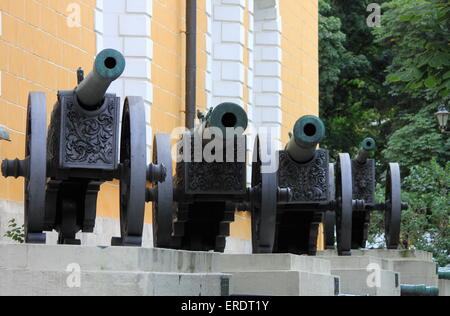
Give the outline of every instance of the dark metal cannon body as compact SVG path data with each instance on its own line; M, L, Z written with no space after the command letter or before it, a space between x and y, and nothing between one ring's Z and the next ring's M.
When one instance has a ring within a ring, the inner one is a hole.
M375 160L370 158L370 153L376 149L376 143L374 139L370 138L365 138L361 144L361 149L356 158L352 160L352 174L353 198L364 201L364 208L352 214L352 249L358 249L365 248L367 243L371 217L371 212L376 211L381 211L385 212L385 235L386 245L388 249L397 249L399 245L400 241L401 211L408 208L407 204L402 203L401 194L401 180L399 163L390 163L386 176L386 190L385 195L386 199L384 203L378 203L375 198L376 184L376 175ZM324 222L325 222L326 248L333 249L335 244L334 231L335 220L331 213L327 213Z
M255 158L253 164L252 189L254 193L251 201L253 249L254 253L289 253L315 255L317 251L317 241L319 226L326 211L332 212L338 220L338 247L340 255L351 255L351 228L353 211L364 206L362 201L353 199L351 180L351 162L348 154L339 154L337 180L335 186L334 171L334 165L330 164L328 151L316 148L325 135L325 127L322 121L314 116L305 116L298 120L291 135L291 139L286 148L275 155L279 160L277 170L265 172L261 169L267 164L261 157L267 155L267 151L274 151L271 147L271 140L260 135L255 145Z
M230 223L234 222L237 205L244 202L247 198L246 153L246 143L247 139L244 133L248 124L247 114L241 106L231 103L223 103L210 110L206 115L200 113L201 124L192 131L184 133L178 143L178 152L176 170L173 183L168 179L172 177L169 173L165 182L158 184L150 191L148 200L154 200L154 242L156 247L174 248L187 250L224 252L226 244L226 238L230 233ZM155 161L163 161L167 164L171 163L170 149L170 137L166 135L157 135L155 139Z
M27 243L45 243L46 239L44 231L56 230L59 234L58 244L81 244L75 237L79 231L92 233L95 227L97 199L100 187L105 181L120 180L120 199L121 237L112 239L113 245L141 246L147 181L164 180L164 166L147 165L146 157L145 112L143 101L141 97L128 97L125 101L122 120L120 125L120 98L115 95L106 93L111 83L121 75L125 68L125 60L121 53L110 48L98 53L94 63L93 71L85 78L81 69L78 70L78 85L74 90L58 91L58 98L52 113L50 126L47 134L45 93L30 92L28 106L25 160L3 160L2 171L4 176L25 177L25 230ZM145 173L147 169L153 171Z

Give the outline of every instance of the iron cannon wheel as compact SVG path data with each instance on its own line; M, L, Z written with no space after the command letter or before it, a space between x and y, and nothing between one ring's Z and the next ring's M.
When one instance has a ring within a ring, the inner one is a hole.
M333 209L325 212L324 218L324 222L325 242L326 249L335 249L335 235L336 215ZM336 201L336 196L335 173L335 164L331 163L329 165L329 176L330 196L329 201Z
M400 167L398 163L390 163L387 171L386 182L386 195L385 228L385 233L386 245L388 249L397 249L399 245L400 239L401 217L401 206L402 202L401 195L401 182Z
M270 173L266 173L261 169L266 165L262 160L262 152L265 148L269 156L273 149L270 146L268 141L258 136L255 141L253 165L252 168L252 189L258 191L257 197L252 199L251 205L252 227L252 237L253 253L273 253L275 241L277 208L277 195L278 189L276 172Z
M146 195L146 172L147 168L146 153L146 128L144 103L142 97L128 97L125 101L122 122L120 157L121 166L120 189L120 216L121 238L113 238L112 245L123 246L141 246L144 222Z
M336 191L338 200L336 214L336 228L337 246L339 255L344 256L351 255L352 227L353 199L351 159L349 154L345 153L340 153L338 161L338 168L336 186Z
M45 191L47 178L46 169L46 131L47 125L46 102L45 93L37 92L31 92L28 99L27 122L26 133L25 154L27 165L24 188L25 200L24 226L25 228L25 243L31 243L44 244L46 241L46 236L43 232L45 219Z
M170 135L166 134L159 134L154 137L153 162L156 164L163 164L166 169L166 178L164 182L160 183L155 183L153 187L154 189L156 199L153 203L153 228L154 246L158 248L172 248L173 218L174 209L173 192L172 157Z

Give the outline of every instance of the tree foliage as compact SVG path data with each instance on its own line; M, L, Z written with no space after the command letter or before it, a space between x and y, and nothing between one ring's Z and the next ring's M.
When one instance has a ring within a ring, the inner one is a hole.
M449 228L449 184L450 138L440 133L434 114L440 104L445 103L449 106L450 78L450 5L447 0L388 0L376 1L382 5L381 27L370 28L366 23L367 7L371 0L348 1L342 0L320 0L320 97L321 115L327 125L328 135L323 146L329 149L333 157L337 152L349 152L354 155L362 138L370 136L377 140L378 149L374 156L377 161L377 181L382 184L385 168L389 162L399 162L402 167L404 200L410 204L410 209L403 213L402 236L405 246L433 252L436 260L447 265L450 245ZM379 241L383 228L382 221L384 215L375 213L369 238L373 242ZM378 185L378 199L384 200L383 194L384 188Z

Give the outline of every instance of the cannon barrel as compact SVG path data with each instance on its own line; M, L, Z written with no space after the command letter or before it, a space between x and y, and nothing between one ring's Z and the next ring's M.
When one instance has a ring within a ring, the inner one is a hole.
M376 141L372 138L367 138L362 141L361 145L361 149L356 159L357 162L361 164L365 164L370 156L370 153L376 149Z
M325 126L322 120L315 116L304 116L297 121L294 127L290 142L286 145L286 150L291 158L298 163L306 163L310 161L314 158L317 146L323 139L325 135Z
M202 118L202 123L197 129L197 130L201 136L205 130L209 128L216 128L220 130L224 138L227 139L230 135L234 137L238 131L243 132L248 128L248 117L245 111L242 107L237 104L228 102L229 103L223 103L210 110L206 116ZM226 133L231 129L232 134Z
M435 296L439 296L439 288L435 286L417 285L401 285L401 296L411 296L422 297Z
M83 80L81 82L75 90L75 93L78 101L83 108L87 110L95 110L103 103L106 92L113 81L120 77L124 70L126 62L124 56L119 52L113 49L105 49L98 54L95 60L92 72Z

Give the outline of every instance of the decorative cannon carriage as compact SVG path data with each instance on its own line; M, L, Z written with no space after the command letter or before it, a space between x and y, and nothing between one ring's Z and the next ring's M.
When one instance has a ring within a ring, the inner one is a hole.
M58 244L81 244L76 238L76 233L80 231L92 233L95 225L97 199L101 184L116 179L120 181L120 203L121 237L112 239L113 245L141 246L147 181L163 181L165 176L165 166L147 165L145 115L143 101L141 97L129 97L125 100L120 135L120 98L115 95L106 93L109 85L122 74L125 68L125 58L118 52L109 48L99 53L95 60L93 71L85 79L81 68L78 72L78 86L73 90L58 92L58 99L52 114L48 135L46 135L47 122L45 93L33 92L29 94L26 135L25 160L4 160L2 166L2 172L5 177L25 177L25 239L27 243L46 243L45 231L56 230L59 234Z
M397 249L400 241L401 211L407 209L409 205L402 203L401 194L401 184L400 167L398 163L390 163L386 176L386 182L385 203L378 203L375 198L376 180L375 175L375 160L369 158L372 151L376 149L376 143L374 139L370 138L365 138L361 144L361 149L357 157L352 160L352 173L353 199L364 200L364 208L358 211L353 213L352 220L351 238L352 242L352 249L366 248L372 211L385 211L385 238L387 249ZM335 217L331 212L327 212L325 216L325 243L327 249L334 249L335 240L334 235Z
M241 106L231 103L223 103L211 110L205 115L199 112L200 125L192 131L185 133L178 142L178 154L176 168L176 175L172 184L172 175L168 172L166 181L156 184L149 192L149 200L157 200L154 204L154 242L156 247L163 247L190 250L224 252L226 244L226 238L230 233L230 224L234 221L236 208L248 199L247 179L246 138L244 134L248 124L248 117ZM170 147L170 140L168 135L157 135L155 139L155 161L162 162L166 165L171 164Z
M301 118L296 122L290 141L284 150L280 151L275 155L278 160L278 170L263 172L267 164L262 157L269 156L273 150L268 139L259 135L255 144L255 157L252 170L252 196L250 204L250 208L252 215L252 229L253 249L254 253L289 253L315 255L317 251L317 239L319 226L325 212L333 212L337 220L338 251L340 255L351 255L351 236L352 216L353 212L364 209L364 202L354 198L351 182L352 172L352 166L349 154L339 154L336 187L334 176L334 166L329 163L329 155L328 151L316 148L325 135L325 127L322 121L314 116L306 116ZM291 196L283 198L287 194ZM280 191L285 193L280 195Z

